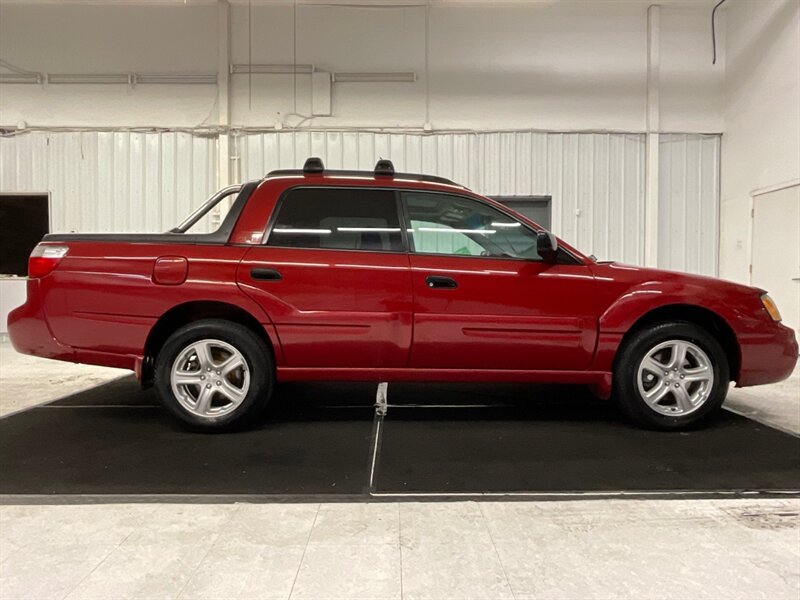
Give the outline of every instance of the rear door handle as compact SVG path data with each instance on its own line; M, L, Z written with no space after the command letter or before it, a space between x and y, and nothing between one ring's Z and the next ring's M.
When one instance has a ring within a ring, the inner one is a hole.
M452 278L444 276L435 276L431 275L426 277L426 283L429 288L437 288L454 289L458 287L457 281Z
M255 280L275 281L283 279L279 271L269 268L253 268L250 272L251 278Z

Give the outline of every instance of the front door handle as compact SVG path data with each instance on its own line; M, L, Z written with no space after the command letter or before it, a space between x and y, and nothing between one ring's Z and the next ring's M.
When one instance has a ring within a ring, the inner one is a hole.
M276 269L266 268L253 268L250 272L251 278L255 280L276 281L282 279L282 275Z
M458 287L457 282L453 278L444 276L435 276L431 275L431 276L426 277L426 283L429 288L435 288L454 289Z

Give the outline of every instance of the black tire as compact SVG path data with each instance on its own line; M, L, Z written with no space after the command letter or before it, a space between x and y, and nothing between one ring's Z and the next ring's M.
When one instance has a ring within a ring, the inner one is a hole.
M623 414L635 424L643 428L672 431L697 428L706 424L719 413L726 396L730 381L728 360L722 347L708 331L694 323L683 321L672 321L644 328L632 334L620 350L615 364L613 382L613 397ZM640 364L651 350L661 344L675 340L689 341L698 347L707 355L715 378L702 404L686 414L674 415L661 414L644 400L638 382Z
M270 349L252 330L238 323L219 319L205 319L188 324L175 331L164 344L156 358L154 384L161 403L171 414L193 430L202 431L222 431L240 428L251 423L262 414L271 396L275 380L274 363ZM247 365L249 385L240 404L229 412L218 416L200 416L192 412L179 401L173 389L171 379L172 365L191 344L208 339L219 340L231 346L242 355Z

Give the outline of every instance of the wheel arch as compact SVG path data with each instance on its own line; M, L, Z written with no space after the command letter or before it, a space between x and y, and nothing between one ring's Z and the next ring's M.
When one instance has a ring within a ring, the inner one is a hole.
M722 316L710 309L699 305L680 303L674 303L660 306L647 311L639 317L623 335L614 358L614 367L621 354L621 351L633 335L639 331L655 324L673 321L682 321L689 322L703 328L716 337L725 352L728 361L731 381L738 380L741 362L741 351L735 334L732 328Z
M272 355L273 362L276 358L275 343L263 325L252 313L237 305L225 302L213 300L198 300L183 303L172 307L159 318L149 332L145 343L141 377L142 384L148 386L152 384L156 358L160 349L172 333L181 327L197 320L210 318L227 320L243 325L255 333L267 346Z

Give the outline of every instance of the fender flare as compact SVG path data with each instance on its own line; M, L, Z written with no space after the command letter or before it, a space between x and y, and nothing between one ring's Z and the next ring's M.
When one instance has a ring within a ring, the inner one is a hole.
M257 304L247 297L230 296L224 297L211 295L198 299L190 300L173 305L159 316L151 328L146 340L141 365L137 365L136 371L142 381L146 382L155 357L154 353L155 347L160 345L174 328L164 325L173 317L179 320L181 313L188 312L195 310L199 312L199 318L209 318L217 316L225 317L226 311L228 315L235 315L246 325L252 328L258 327L256 333L261 334L270 347L277 367L284 363L283 350L273 322L269 315Z
M722 337L722 342L731 363L731 373L736 375L741 358L741 353L735 332L726 313L724 298L714 291L695 284L668 282L645 282L629 289L607 308L598 321L598 340L593 369L603 371L612 372L615 358L627 335L636 328L639 324L662 311L672 311L679 318L700 322L707 321L710 330L718 330Z

